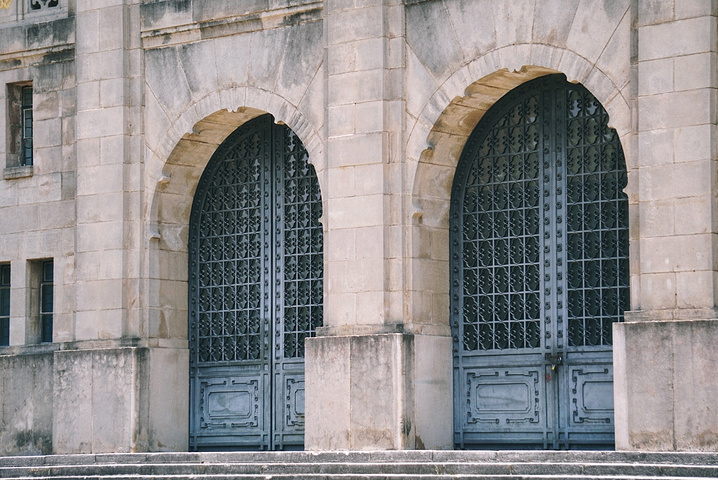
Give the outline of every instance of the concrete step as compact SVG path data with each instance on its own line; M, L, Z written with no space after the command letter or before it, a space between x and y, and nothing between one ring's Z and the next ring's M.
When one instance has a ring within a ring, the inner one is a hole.
M344 474L339 475L291 474L277 474L275 475L227 475L209 476L183 475L160 477L164 480L198 480L202 479L211 480L353 480L445 480L449 478L459 480L657 480L685 480L697 477L668 477L611 475L607 476L576 476L554 475L490 475L472 474L451 476L441 475L394 475L376 474L366 475ZM159 477L154 476L131 475L127 476L115 476L111 477L101 476L50 477L56 480L130 480L155 479ZM18 480L37 480L41 477L12 477Z
M440 478L513 479L630 479L659 478L665 479L718 478L718 454L702 453L557 452L509 451L491 452L487 451L396 451L392 452L281 452L185 453L64 455L16 457L0 457L0 478L55 479L95 479L118 480L126 478L197 479L328 479L350 479L359 478L400 480L412 478L427 479Z

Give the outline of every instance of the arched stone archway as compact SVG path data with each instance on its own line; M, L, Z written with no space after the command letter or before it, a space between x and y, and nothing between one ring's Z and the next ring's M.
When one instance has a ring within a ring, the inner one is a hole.
M562 72L555 67L525 65L517 70L502 69L493 71L464 87L460 95L449 100L449 92L456 90L455 84L461 79L469 78L471 72L487 66L485 60L478 60L456 72L445 83L446 91L440 90L428 101L422 115L410 126L407 153L410 182L409 228L410 254L408 269L409 309L412 321L448 326L448 267L440 266L448 261L448 218L451 186L460 155L470 134L490 107L508 92L522 84L542 76ZM617 130L625 153L629 179L626 191L633 210L637 202L634 170L630 155L632 138L630 127L630 108L609 77L592 74L589 83L607 94L596 96L609 113L609 125ZM591 70L577 58L575 75ZM421 275L427 271L446 272L447 277ZM445 105L439 113L434 113L438 105ZM572 74L566 74L570 81L576 81ZM529 49L525 54L527 62L531 56ZM632 291L634 298L638 292Z
M237 107L233 109L211 110L231 98L240 101L225 92L216 92L185 111L157 143L148 146L149 160L145 174L147 183L143 233L147 246L145 257L147 302L144 306L143 329L152 344L166 348L152 349L150 367L158 373L154 377L166 379L160 384L150 386L149 411L149 435L151 448L157 450L166 449L153 438L152 431L163 431L162 437L178 439L174 449L188 448L188 406L189 391L187 371L188 365L188 297L187 293L189 222L193 199L201 176L210 159L222 142L235 130L250 121L269 112L282 112L289 117L286 123L296 134L298 129L304 136L297 134L308 151L310 162L314 165L319 183L323 183L323 168L324 160L322 143L316 129L293 107L275 95L260 91L253 99L256 103L267 108ZM175 145L170 149L164 146L174 141ZM168 151L164 161L160 153L164 151ZM281 117L274 117L278 124Z
M461 156L453 184L450 222L451 322L454 339L455 443L460 446L528 444L546 448L569 448L613 444L612 327L629 308L628 211L625 159L615 130L607 126L608 115L596 98L582 86L568 83L562 74L536 79L510 91L487 114L472 133Z
M450 284L449 243L449 211L452 183L459 158L469 136L486 112L501 98L513 89L536 78L561 72L558 63L552 66L525 65L517 70L501 69L489 71L478 80L464 84L453 98L446 93L457 89L457 83L491 66L485 59L479 59L450 77L427 103L422 113L408 129L407 162L410 181L407 224L410 256L407 260L407 310L414 325L428 324L436 332L449 336L449 288ZM588 67L585 60L574 55L574 73L603 93L595 95L607 108L609 115L609 125L616 128L625 151L629 183L624 191L628 194L630 217L636 214L637 190L632 183L636 178L629 154L632 139L630 127L630 110L617 85L608 77ZM516 54L529 62L532 49L544 51L554 48L546 46L531 46ZM434 350L433 354L448 358L451 354L448 348L442 351ZM632 288L631 295L635 298L638 288ZM637 274L632 263L632 275ZM443 105L442 110L437 110L437 105ZM630 248L637 249L634 241ZM576 77L568 77L576 83Z

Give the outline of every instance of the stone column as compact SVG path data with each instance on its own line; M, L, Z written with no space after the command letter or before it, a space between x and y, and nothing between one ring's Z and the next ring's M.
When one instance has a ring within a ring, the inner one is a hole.
M76 348L55 352L54 448L57 453L130 451L143 448L140 434L140 392L142 353L136 347L141 333L139 322L139 266L141 150L140 124L141 116L141 59L138 0L114 0L102 2L76 2L77 113L76 118L77 175L76 288L74 330L64 339Z
M401 449L446 447L450 440L451 401L449 392L448 428L436 428L437 420L444 417L434 409L437 397L433 390L451 385L450 352L448 368L436 368L436 339L414 332L404 307L405 277L404 273L405 239L403 200L404 184L404 103L403 98L404 52L404 8L400 0L372 0L361 2L330 0L324 3L324 14L327 61L327 163L325 237L325 325L318 333L318 337L307 341L306 375L307 385L305 448L310 449ZM417 394L416 385L434 385Z
M715 406L718 390L714 375L718 367L718 324L716 313L718 251L716 247L716 82L716 2L677 0L656 2L637 2L637 82L636 95L638 191L638 214L631 226L634 230L632 250L633 266L633 311L626 313L626 322L615 326L615 349L616 447L625 450L718 450L718 417Z
M392 195L396 188L399 153L396 137L401 134L400 115L392 115L400 102L401 76L394 78L402 61L401 49L391 58L398 39L401 43L400 2L388 0L372 0L357 8L352 2L329 0L324 5L327 70L326 108L327 112L327 164L325 234L325 325L318 338L308 341L306 367L307 389L307 427L305 445L308 449L404 448L409 438L401 430L406 411L406 387L402 361L407 346L401 331L401 308L393 305L392 282L396 288L396 259L391 259L393 224L398 223L399 211L392 220L392 207L401 208Z

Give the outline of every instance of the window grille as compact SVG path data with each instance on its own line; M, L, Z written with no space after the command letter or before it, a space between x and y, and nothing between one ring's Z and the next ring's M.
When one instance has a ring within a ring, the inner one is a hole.
M21 109L22 131L21 143L22 143L20 164L23 166L29 166L33 165L33 86L24 86L22 89Z
M53 318L54 296L53 273L54 269L52 260L42 261L42 268L39 288L40 292L40 318L41 340L42 343L52 342L53 332Z
M10 305L10 264L5 264L0 266L0 346L5 346L9 345L9 327Z
M57 7L59 4L59 0L30 0L30 10L39 10L44 8L48 8Z

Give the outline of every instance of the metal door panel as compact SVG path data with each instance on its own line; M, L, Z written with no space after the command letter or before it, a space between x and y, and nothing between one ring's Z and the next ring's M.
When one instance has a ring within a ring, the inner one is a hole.
M303 443L304 339L313 334L322 321L323 272L321 216L321 198L314 168L309 164L306 150L293 132L284 125L276 125L267 114L250 122L233 133L219 148L209 163L199 183L190 223L190 447L196 449L218 448L265 449L301 448Z
M497 428L502 428L507 425L522 423L528 426L539 423L543 421L539 401L540 396L543 389L542 373L539 369L523 368L505 368L495 369L464 369L467 389L466 396L467 406L465 422L465 428L475 424L486 423L496 424Z
M548 449L607 443L613 434L611 324L622 319L623 311L628 308L628 265L627 196L621 192L626 183L625 163L615 131L607 127L608 116L596 99L583 87L567 83L561 74L530 81L510 93L488 111L470 137L458 165L453 187L451 211L451 324L454 337L455 421L457 445L461 447L511 443L533 443ZM534 378L538 388L531 389L515 378ZM530 401L538 405L527 415Z

